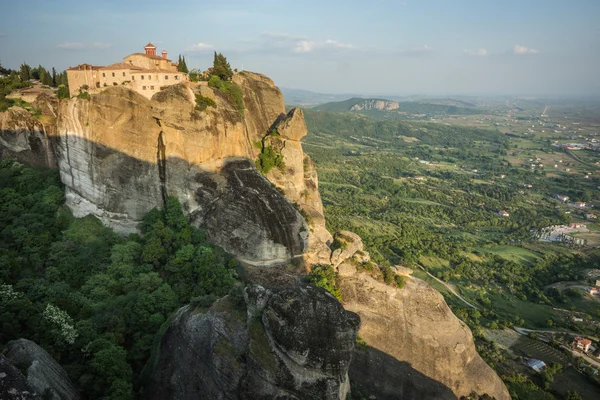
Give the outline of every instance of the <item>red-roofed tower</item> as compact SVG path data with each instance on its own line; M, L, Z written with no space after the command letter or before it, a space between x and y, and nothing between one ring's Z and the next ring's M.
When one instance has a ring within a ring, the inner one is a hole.
M148 43L144 48L145 50L145 54L151 56L156 56L156 45L155 47L152 43Z

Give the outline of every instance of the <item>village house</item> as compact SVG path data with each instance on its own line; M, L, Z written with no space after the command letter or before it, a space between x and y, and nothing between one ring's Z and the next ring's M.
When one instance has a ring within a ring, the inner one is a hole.
M503 217L509 217L510 214L506 211L502 210L497 212L497 215Z
M416 176L414 179L418 181L423 181L426 179L422 176Z
M577 229L582 228L586 228L586 226L585 224L577 223L570 223L569 226L569 228L575 228Z
M554 195L554 197L560 201L565 202L569 200L569 196L558 194Z
M582 352L587 353L592 343L589 339L587 339L579 337L575 337L574 339L573 346L578 349L584 351Z
M583 209L586 208L586 203L584 202L576 202L572 204L575 206L575 207Z
M600 287L600 280L596 280L595 286L596 286Z
M124 62L120 62L107 66L96 66L84 63L67 69L67 73L70 95L74 96L83 91L94 93L101 92L105 87L123 85L135 91L149 99L163 87L189 81L186 73L178 72L178 66L167 58L167 51L163 50L160 56L156 55L156 46L149 42L144 48L144 53L133 53L123 58Z
M594 214L593 214L589 213L591 214L586 214L586 219L589 220L597 219L597 216Z
M600 289L596 287L590 287L589 289L589 293L592 295L600 295Z

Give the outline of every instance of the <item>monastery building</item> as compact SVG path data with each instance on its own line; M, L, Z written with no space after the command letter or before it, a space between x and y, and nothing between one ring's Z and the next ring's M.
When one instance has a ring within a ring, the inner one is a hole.
M123 58L124 61L107 66L95 66L88 64L82 64L68 69L67 73L70 95L75 96L82 90L86 90L91 93L97 93L110 86L123 85L150 99L152 95L160 91L162 87L188 81L187 74L177 71L177 65L167 58L167 52L163 50L160 57L156 55L156 47L150 43L144 47L145 53L135 53Z

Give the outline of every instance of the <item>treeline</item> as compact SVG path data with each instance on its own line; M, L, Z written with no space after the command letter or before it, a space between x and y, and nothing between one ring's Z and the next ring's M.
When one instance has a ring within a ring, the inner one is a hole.
M63 85L68 86L67 72L65 71L58 73L53 66L51 70L46 69L40 65L37 67L32 67L25 63L22 63L17 74L22 82L26 82L30 80L38 80L44 85L53 87L57 87L62 84Z
M92 216L81 219L73 218L64 204L63 190L56 171L36 170L11 161L0 161L0 290L0 347L12 339L29 338L45 348L64 368L86 399L130 399L143 392L145 379L151 368L144 370L146 363L159 344L160 333L168 327L170 314L181 306L189 303L209 306L216 298L227 294L236 282L236 261L221 249L209 244L203 232L189 225L177 199L171 197L163 209L150 211L142 223L142 235L118 236Z

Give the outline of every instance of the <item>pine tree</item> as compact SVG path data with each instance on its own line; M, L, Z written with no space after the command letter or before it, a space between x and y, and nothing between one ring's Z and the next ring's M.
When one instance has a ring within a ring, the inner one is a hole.
M57 78L57 74L55 69L53 66L52 71L52 82L51 86L56 87L58 86Z
M223 80L230 80L233 75L233 72L225 56L220 53L218 55L215 50L214 54L213 69L212 74L217 76Z
M31 67L25 63L22 63L20 67L20 73L19 73L21 81L25 82L30 80L31 79L30 74Z

